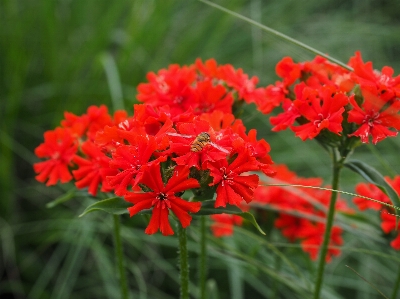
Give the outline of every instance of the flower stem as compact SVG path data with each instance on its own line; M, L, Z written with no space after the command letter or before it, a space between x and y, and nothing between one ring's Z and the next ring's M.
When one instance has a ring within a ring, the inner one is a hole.
M199 267L199 281L200 295L200 299L206 299L206 290L207 268L207 254L206 249L207 251L206 244L206 216L202 216L200 222L201 220L200 227L200 246Z
M114 225L114 242L116 258L118 266L119 277L120 283L121 298L123 299L127 299L129 298L128 293L128 288L125 270L124 267L124 259L120 231L120 220L118 215L113 215Z
M180 279L180 299L189 299L189 266L188 261L187 240L187 236L186 229L183 228L180 222L178 222L178 228L179 250L179 257Z
M325 259L328 251L328 247L334 218L335 210L335 206L338 194L337 192L332 191L330 201L327 218L323 241L319 256L317 275L316 280L314 294L314 299L318 299L319 298L324 276ZM340 173L344 163L345 157L338 159L337 154L333 149L332 160L333 167L332 188L334 190L338 190Z
M400 283L400 268L398 274L393 290L393 292L391 298L393 299L397 298L397 294L399 289Z

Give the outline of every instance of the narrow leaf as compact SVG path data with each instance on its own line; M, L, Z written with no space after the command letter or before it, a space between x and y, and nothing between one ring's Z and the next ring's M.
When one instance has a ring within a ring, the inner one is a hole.
M133 205L128 202L126 202L123 198L119 197L112 197L114 198L109 198L95 203L87 207L79 217L81 217L91 212L98 211L98 210L107 212L108 213L116 215L125 214L129 213L128 212L127 208Z
M400 207L400 201L399 196L395 190L389 185L381 174L377 170L365 163L357 160L353 160L343 164L348 168L362 176L366 181L375 185L390 198L391 201L394 206ZM396 214L400 213L395 209Z
M265 31L278 37L295 45L307 50L315 54L323 57L334 63L335 63L348 70L352 71L353 69L349 66L342 62L308 45L301 42L282 33L269 27L255 21L242 15L230 10L215 3L205 0L199 0L199 1L233 16L249 23L260 28Z
M384 295L377 287L362 276L356 271L354 269L347 265L344 265L351 270L362 279L366 282L373 288L383 297L387 299L390 299Z
M60 204L68 201L73 198L74 198L76 189L71 189L71 190L62 195L54 200L46 204L46 208L52 208Z

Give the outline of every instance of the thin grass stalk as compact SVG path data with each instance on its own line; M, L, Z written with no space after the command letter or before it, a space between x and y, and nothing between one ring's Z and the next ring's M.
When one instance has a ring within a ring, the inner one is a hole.
M397 277L393 290L392 294L391 299L395 299L398 298L397 295L400 285L400 267L398 273Z
M205 0L198 0L210 6L220 10L233 16L237 18L245 21L253 25L258 27L267 32L293 44L310 52L314 54L325 58L330 61L339 65L345 69L352 71L353 69L349 66L339 60L332 57L308 45L301 42L282 33L269 27L264 25L244 16L212 2Z
M207 245L206 234L206 216L202 216L201 218L200 216L200 246L199 267L199 285L200 299L207 299L206 285L207 275L207 248L206 243Z
M187 238L187 233L185 227L184 229L179 221L178 223L178 228L179 250L179 258L180 280L180 299L189 299L189 265L188 261Z
M327 254L334 217L335 211L335 206L338 196L338 192L332 191L328 211L326 226L323 239L323 243L320 251L318 265L315 287L314 294L314 299L318 299L319 298L324 276L325 260ZM338 190L339 184L340 172L343 166L345 158L343 157L338 160L337 153L334 148L332 151L333 177L332 175L332 190Z
M272 298L274 299L278 299L279 297L279 290L281 286L281 283L275 279L273 280L272 289L273 293ZM276 254L274 259L275 263L275 267L276 273L279 273L281 269L282 263L282 261Z
M128 299L129 297L128 288L125 269L125 265L123 252L122 245L121 237L120 220L118 215L113 215L114 225L114 240L115 252L118 268L121 297L123 299Z

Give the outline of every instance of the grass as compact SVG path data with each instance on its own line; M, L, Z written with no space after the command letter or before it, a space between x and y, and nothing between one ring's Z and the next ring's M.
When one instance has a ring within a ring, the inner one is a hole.
M291 44L197 1L122 0L112 4L108 1L38 1L4 0L0 2L0 221L1 225L0 296L6 298L115 298L118 287L115 274L109 219L103 222L104 215L77 218L87 202L86 198L75 199L51 209L46 209L45 204L69 190L67 186L47 188L33 180L34 149L42 140L43 132L58 125L64 111L82 114L89 105L107 104L111 109L113 97L120 98L129 111L135 101L136 85L145 80L145 73L167 67L170 63L190 64L198 57L205 59L213 57L220 63L230 63L260 78L260 84L266 85L275 81L274 66L283 56L290 55L297 61L313 58L312 54ZM378 68L388 64L400 73L400 46L398 4L387 1L260 1L221 0L216 3L251 18L346 62L355 50L361 50L366 61L371 59ZM236 298L307 298L315 265L295 246L286 243L277 232L268 235L268 243L253 232L239 230L237 236L229 241L210 238L209 288L218 290L218 299L230 298L230 281L240 281L243 289ZM370 214L372 221L347 232L342 256L328 265L322 298L383 298L345 266L346 263L390 297L397 276L399 261L378 228L377 214ZM178 291L178 274L175 266L176 239L143 235L144 219L122 217L123 237L128 266L128 279L135 298L176 298ZM269 131L270 125L253 107L247 107L244 120L248 128L259 128L258 134L271 144L273 161L286 164L301 176L319 176L330 182L330 169L327 154L313 142L302 142L289 132L275 134ZM400 163L398 157L399 139L390 139L377 146L375 153L364 146L353 157L370 163L384 173L398 173ZM342 187L350 192L360 179L345 169ZM197 255L196 233L195 229L189 232L191 259ZM109 89L110 75L120 83L120 89ZM274 253L277 248L289 258L290 264ZM227 277L234 261L236 277ZM104 59L114 67L111 72L105 68ZM295 268L306 276L301 281L296 274ZM191 263L194 276L196 262ZM193 275L192 280L194 291L196 279Z

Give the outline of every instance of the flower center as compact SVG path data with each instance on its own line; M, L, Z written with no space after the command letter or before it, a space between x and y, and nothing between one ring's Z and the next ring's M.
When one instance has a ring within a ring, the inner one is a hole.
M225 182L231 185L235 184L234 183L232 174L233 175L234 174L230 169L229 173L227 173L227 169L224 167L220 168L220 169L223 173L221 185L224 186Z
M161 209L170 208L171 208L171 205L169 200L168 199L168 194L160 192L161 193L158 193L153 202L153 205L156 207L160 207L161 205Z
M324 114L319 113L318 115L319 119L318 119L313 122L316 127L318 128L322 125L321 124L324 120L329 118L329 114L328 117L325 118L323 115Z
M371 127L375 126L374 125L374 124L378 124L382 122L381 121L377 119L380 117L380 113L378 112L374 112L369 115L366 116L364 120L364 123L366 123Z
M183 96L176 96L173 101L174 104L181 104L183 102L184 98Z

